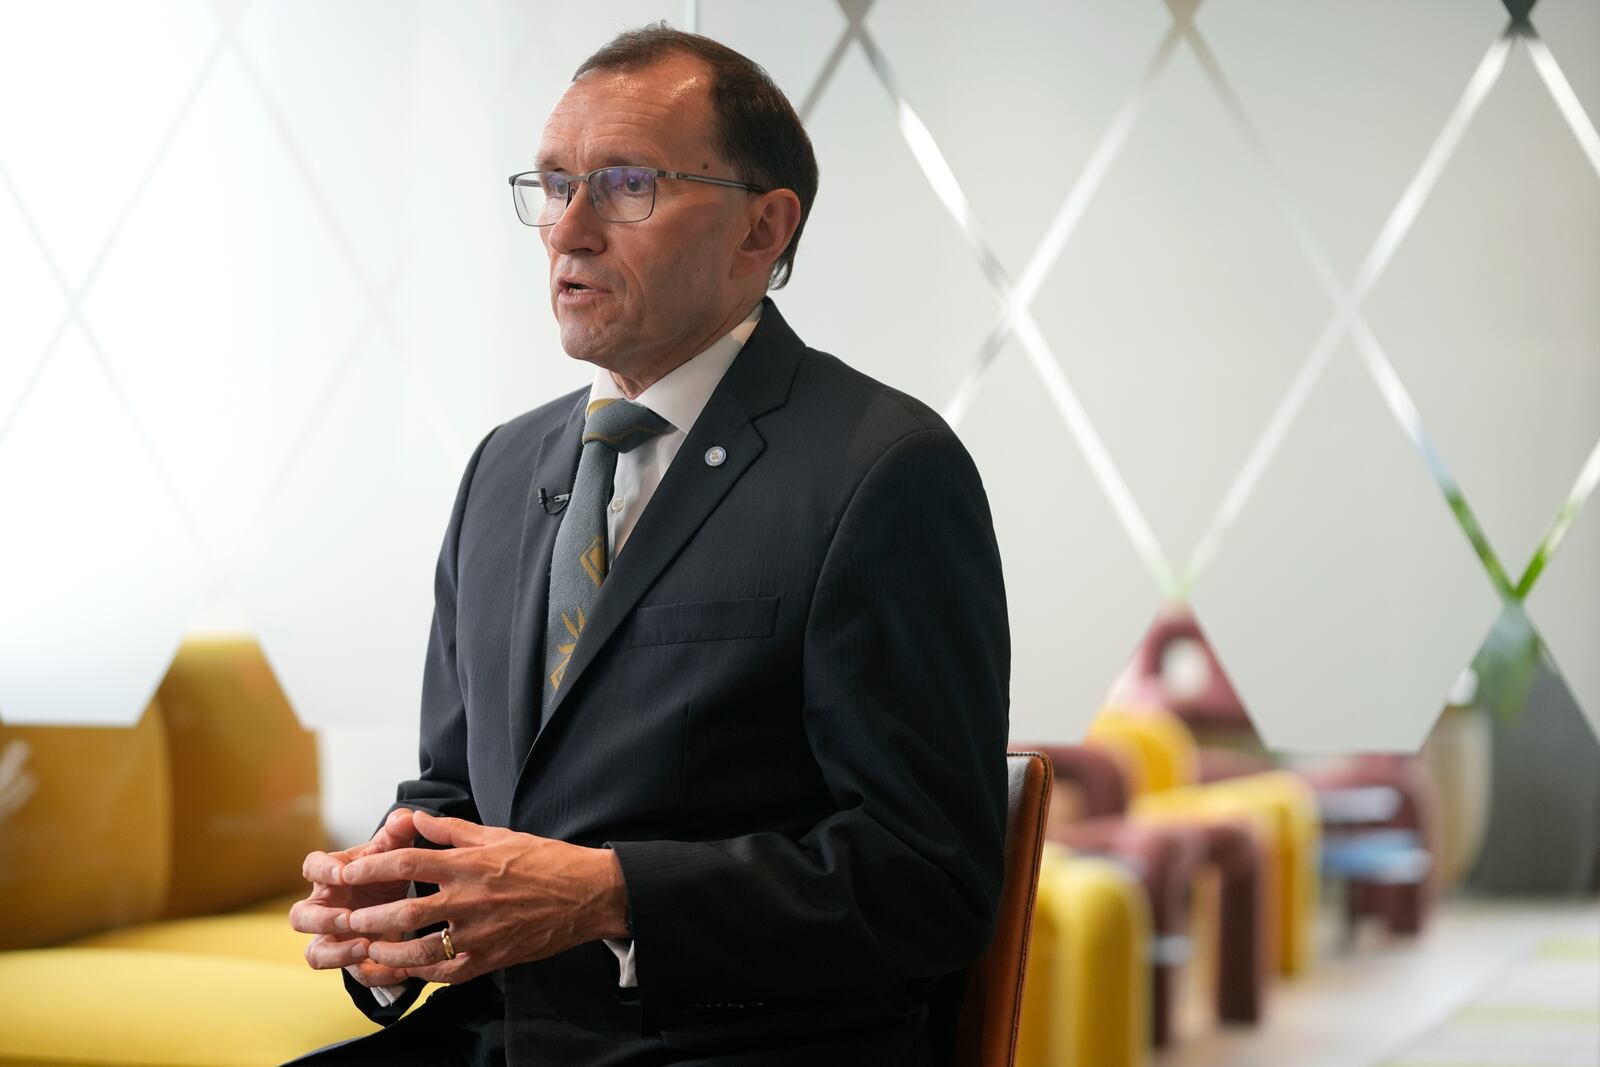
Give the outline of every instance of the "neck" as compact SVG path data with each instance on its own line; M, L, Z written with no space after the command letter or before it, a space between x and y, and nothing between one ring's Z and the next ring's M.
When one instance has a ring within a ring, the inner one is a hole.
M761 297L752 300L741 300L718 325L712 328L696 343L679 347L676 356L644 371L630 375L624 375L615 370L608 370L614 382L626 398L632 400L662 378L707 349L745 319Z

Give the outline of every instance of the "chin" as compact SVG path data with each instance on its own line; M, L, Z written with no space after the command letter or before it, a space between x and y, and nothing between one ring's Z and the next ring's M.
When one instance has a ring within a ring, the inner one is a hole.
M561 342L563 349L570 358L595 363L602 363L609 346L588 331L562 329L561 334Z

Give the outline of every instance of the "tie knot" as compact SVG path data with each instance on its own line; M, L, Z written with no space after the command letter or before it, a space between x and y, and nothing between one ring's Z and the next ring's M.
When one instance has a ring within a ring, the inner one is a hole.
M672 424L644 406L620 398L601 398L588 404L587 415L582 441L586 445L592 442L604 444L619 453L626 453L653 437L673 429Z

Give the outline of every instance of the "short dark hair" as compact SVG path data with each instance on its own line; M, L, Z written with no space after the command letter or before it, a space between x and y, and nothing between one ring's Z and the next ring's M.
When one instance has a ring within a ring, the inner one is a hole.
M713 145L740 173L739 177L765 190L789 188L800 200L800 220L787 246L773 266L768 288L782 288L792 273L796 250L818 188L818 170L811 142L790 101L761 66L740 53L708 37L670 28L664 21L621 33L581 63L573 75L573 81L594 70L639 70L675 54L686 54L704 61L712 73L711 92L714 120Z

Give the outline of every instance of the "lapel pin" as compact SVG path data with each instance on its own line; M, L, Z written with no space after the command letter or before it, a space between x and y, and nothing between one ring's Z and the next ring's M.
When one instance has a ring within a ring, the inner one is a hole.
M707 450L704 455L704 461L708 466L715 467L721 466L727 460L727 451L721 446L714 445Z

